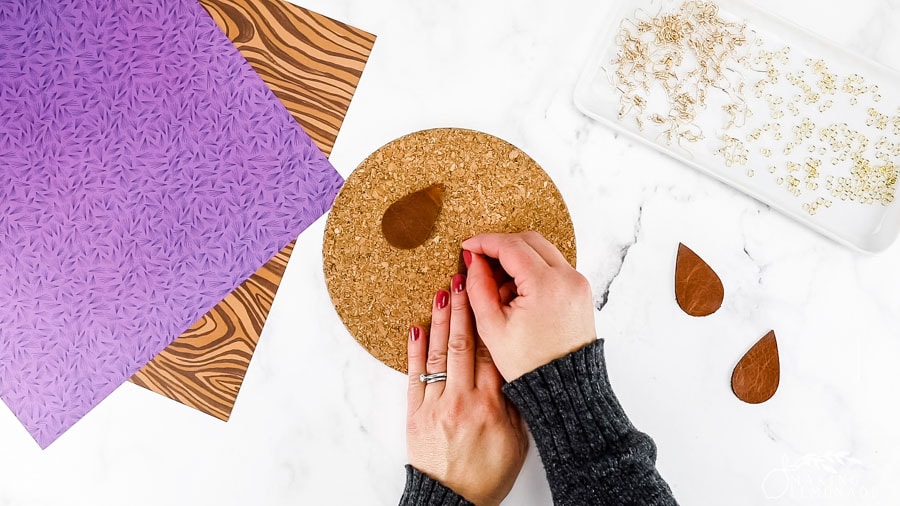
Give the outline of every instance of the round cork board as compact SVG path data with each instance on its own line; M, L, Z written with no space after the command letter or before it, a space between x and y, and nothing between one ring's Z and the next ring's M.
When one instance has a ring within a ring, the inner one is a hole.
M448 287L451 276L460 269L461 241L482 232L503 232L538 231L558 247L574 267L576 255L573 225L566 206L556 186L536 162L508 142L481 132L450 128L419 131L392 141L369 156L350 176L336 199L327 221L323 249L325 278L333 304L351 334L377 359L403 373L407 368L407 342L409 325L429 327L433 297L437 290ZM443 205L430 237L415 249L404 250L389 246L381 231L381 217L389 206L406 195L438 183L444 184Z

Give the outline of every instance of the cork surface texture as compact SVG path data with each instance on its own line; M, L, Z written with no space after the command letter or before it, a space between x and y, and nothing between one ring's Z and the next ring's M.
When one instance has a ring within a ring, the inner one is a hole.
M336 311L354 338L375 357L390 367L405 373L408 329L413 324L429 327L433 295L437 290L448 286L460 263L460 243L468 237L485 232L538 231L558 247L574 267L576 259L574 229L568 210L557 187L535 161L511 144L487 134L468 130L448 128L419 131L392 141L371 154L348 178L329 215L324 236L323 259L327 287ZM434 184L444 184L443 205L430 237L420 246L406 250L390 246L381 232L381 217L390 205L410 193L429 187Z

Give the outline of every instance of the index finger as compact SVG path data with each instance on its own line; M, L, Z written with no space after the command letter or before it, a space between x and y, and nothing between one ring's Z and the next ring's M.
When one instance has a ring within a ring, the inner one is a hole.
M492 233L477 235L464 241L462 245L463 249L497 259L505 271L513 278L518 281L550 266L533 246L526 241L521 234L496 234Z
M489 350L480 337L478 337L476 342L475 363L475 382L477 388L492 391L499 390L503 384L503 380L502 376L496 367Z
M571 266L557 247L542 235L535 231L527 231L520 234L525 242L532 246L543 259L552 267L559 266Z
M450 303L451 311L447 361L447 387L461 391L471 390L474 386L475 342L474 334L475 334L472 312L466 288L466 277L458 273L452 278Z

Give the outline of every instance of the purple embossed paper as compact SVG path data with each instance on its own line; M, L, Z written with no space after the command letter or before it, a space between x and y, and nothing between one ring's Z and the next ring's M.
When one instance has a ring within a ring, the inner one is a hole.
M329 208L343 180L195 0L0 0L0 395L41 446L46 447Z

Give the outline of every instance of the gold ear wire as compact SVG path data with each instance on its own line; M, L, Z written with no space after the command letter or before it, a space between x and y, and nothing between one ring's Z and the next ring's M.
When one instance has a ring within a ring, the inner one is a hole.
M632 117L639 129L644 130L644 121L648 120L660 128L658 137L681 148L685 142L696 142L704 137L702 130L695 122L700 110L705 108L708 88L722 89L735 104L729 127L746 122L746 104L732 88L739 86L743 91L743 79L726 78L725 74L741 75L729 67L732 61L740 63L736 50L746 44L745 25L726 21L718 16L718 9L715 3L690 0L683 3L679 9L664 13L661 5L654 16L641 9L636 10L633 17L622 21L615 39L618 50L612 62L615 70L607 74L620 95L619 119ZM653 111L643 98L655 95L658 88L666 95L667 111L660 107ZM635 90L642 90L646 95L638 95ZM635 97L643 101L636 104ZM685 69L685 63L693 67Z

